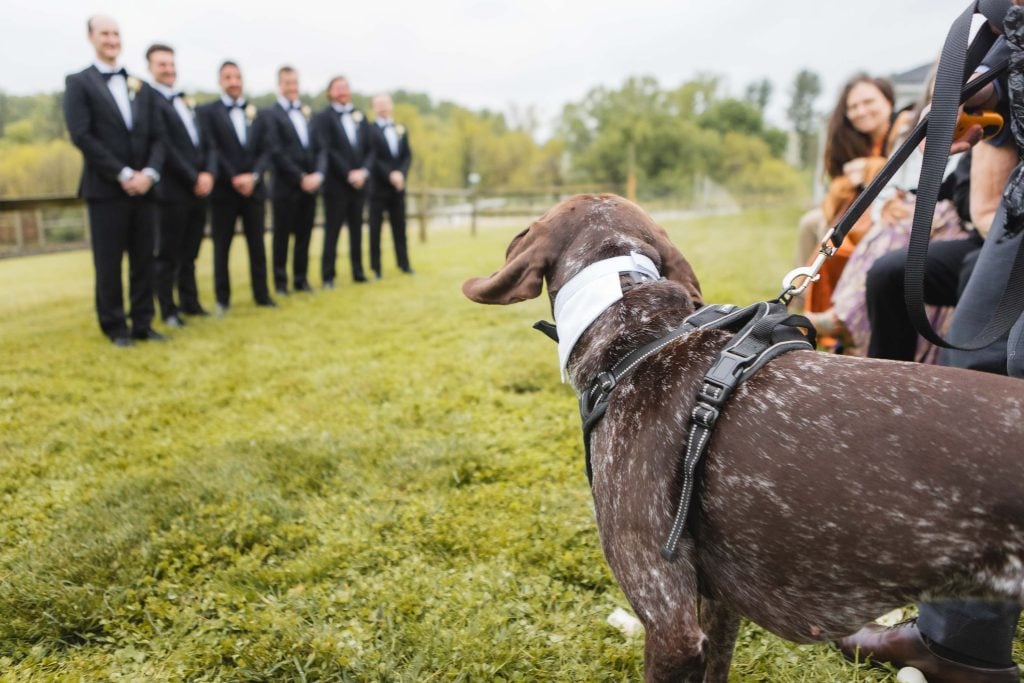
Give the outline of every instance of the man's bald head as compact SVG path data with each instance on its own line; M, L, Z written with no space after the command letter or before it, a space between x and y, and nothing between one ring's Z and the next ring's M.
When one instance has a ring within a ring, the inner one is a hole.
M96 52L97 59L107 64L115 65L121 51L121 40L118 23L112 18L106 15L94 15L87 20L88 37Z

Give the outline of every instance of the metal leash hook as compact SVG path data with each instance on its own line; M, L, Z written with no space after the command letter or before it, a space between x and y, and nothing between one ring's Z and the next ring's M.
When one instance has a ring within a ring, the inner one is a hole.
M783 290L777 300L784 304L788 304L792 298L801 294L809 287L811 283L817 281L820 277L819 273L825 261L836 253L836 248L830 242L835 230L832 228L827 232L820 245L819 251L815 259L810 266L799 267L792 270L785 275L782 282ZM803 281L797 285L797 281L803 277Z

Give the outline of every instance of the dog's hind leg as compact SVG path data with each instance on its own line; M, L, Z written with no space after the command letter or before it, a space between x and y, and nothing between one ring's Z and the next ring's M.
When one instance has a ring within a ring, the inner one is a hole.
M740 623L740 614L722 602L701 596L699 602L700 625L708 640L705 648L707 669L704 678L704 683L727 683L728 676Z
M608 558L622 588L645 628L645 680L649 683L687 682L700 683L704 680L707 638L701 628L698 615L696 571L692 562L692 545L684 550L682 544L675 560L668 562L660 557L657 545L646 543L613 543ZM619 536L616 540L627 540ZM629 541L640 541L631 537Z

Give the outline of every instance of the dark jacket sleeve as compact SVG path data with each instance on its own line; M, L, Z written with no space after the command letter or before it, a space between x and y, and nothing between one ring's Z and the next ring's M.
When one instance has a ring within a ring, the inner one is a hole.
M163 117L158 113L156 99L159 95L152 87L144 83L138 96L146 95L145 103L150 124L148 131L149 154L145 163L144 167L153 169L158 173L162 173L166 156L166 149L165 144L166 130Z
M107 180L115 183L121 170L130 165L113 154L93 132L92 110L89 103L82 76L76 74L67 76L63 104L67 128L72 141L81 151L87 163Z
M197 110L197 117L200 121L207 134L208 145L210 150L208 160L215 164L216 170L215 176L218 178L229 179L239 174L230 162L227 154L222 153L219 147L220 143L219 134L215 120L212 107L217 106L217 102L201 106Z
M405 153L401 157L399 169L407 180L412 160L412 151L409 143L408 132L402 138L401 142L404 142Z
M293 126L291 120L283 121L271 111L266 111L266 118L267 131L266 136L275 172L281 174L298 181L307 173L287 152L285 146L285 137L289 132L283 129L284 125Z
M166 154L165 172L173 175L191 185L195 184L199 170L187 159L179 146L175 144L171 138L171 131L173 123L171 117L178 117L173 105L167 106L164 102L156 101L157 118L161 120L163 124L164 145Z
M272 169L273 140L269 139L273 134L272 125L266 112L263 112L254 119L249 132L252 136L254 157L252 171L261 181L266 173Z

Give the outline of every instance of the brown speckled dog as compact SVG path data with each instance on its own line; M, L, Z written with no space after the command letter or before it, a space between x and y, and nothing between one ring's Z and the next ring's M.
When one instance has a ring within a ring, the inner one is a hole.
M676 475L697 386L728 333L705 330L679 339L646 361L614 391L608 411L592 433L593 493L603 551L616 577L646 629L645 668L647 681L726 681L740 614L792 642L821 641L845 636L890 609L916 601L969 595L1024 603L1024 383L1002 377L947 368L795 351L777 358L742 385L725 408L709 447L693 513L673 562L658 555L672 523L681 487ZM539 296L545 280L551 301L568 280L593 262L635 251L652 259L665 279L635 285L590 325L569 356L568 375L577 392L630 351L669 332L701 303L700 287L689 264L645 212L621 197L576 196L557 205L511 241L503 268L490 277L467 280L462 291L477 303L508 304Z

